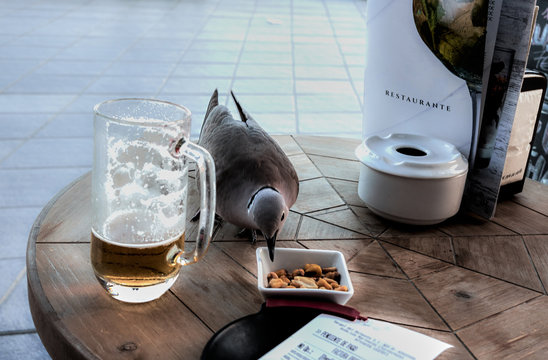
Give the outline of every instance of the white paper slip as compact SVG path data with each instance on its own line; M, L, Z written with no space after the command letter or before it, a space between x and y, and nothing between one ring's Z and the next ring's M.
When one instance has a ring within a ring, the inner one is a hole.
M352 321L325 314L321 314L279 345L263 356L260 360L280 359L291 360L431 360L435 358L445 350L453 346L427 336L390 323L369 319L365 321Z

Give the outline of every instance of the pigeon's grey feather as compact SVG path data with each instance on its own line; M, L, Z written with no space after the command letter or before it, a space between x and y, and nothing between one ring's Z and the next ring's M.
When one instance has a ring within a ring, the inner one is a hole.
M272 249L277 235L287 218L289 209L296 201L299 189L298 177L292 164L280 147L241 106L232 93L242 121L234 119L227 107L218 104L218 94L215 90L210 101L198 143L208 150L214 159L216 172L217 202L216 212L224 220L244 228L261 231Z
M216 88L213 94L208 105L208 106L204 119L207 119L209 115L214 108L219 105L218 96L218 91ZM203 128L206 123L206 121L204 121L204 123L202 124L201 133L203 130Z
M242 121L246 123L247 125L247 120L248 120L250 116L247 113L241 106L237 99L236 98L233 92L231 90L231 94L239 113Z

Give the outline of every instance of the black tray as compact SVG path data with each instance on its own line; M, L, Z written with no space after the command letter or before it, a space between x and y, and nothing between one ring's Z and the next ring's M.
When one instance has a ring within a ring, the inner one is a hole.
M348 307L331 303L308 301L273 299L269 299L262 306L258 313L246 316L230 323L215 333L206 345L201 356L201 360L237 360L256 360L282 342L320 314L327 313L353 320L357 318L363 319L356 310Z

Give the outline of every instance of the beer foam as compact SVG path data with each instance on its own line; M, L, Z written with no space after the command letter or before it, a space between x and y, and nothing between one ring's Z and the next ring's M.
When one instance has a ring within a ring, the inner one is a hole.
M168 145L173 134L166 133L166 128L153 128L144 130L137 140L122 140L113 136L108 139L109 162L106 167L105 189L107 210L102 237L113 243L134 244L157 244L181 235L184 231L186 216L186 193L187 173L182 161L174 158L170 155Z

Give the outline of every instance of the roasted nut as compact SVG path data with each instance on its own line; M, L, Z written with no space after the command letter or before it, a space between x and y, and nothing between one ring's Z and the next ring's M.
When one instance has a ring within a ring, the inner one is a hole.
M270 282L271 279L277 279L278 277L278 276L275 272L272 272L268 273L267 277L267 281Z
M286 269L281 269L274 272L276 273L278 277L287 276L288 274Z
M297 288L320 289L343 291L348 291L348 288L339 284L341 276L336 267L327 267L322 269L318 264L307 264L302 268L295 269L289 274L286 269L281 269L268 273L267 278L269 287L274 288Z
M292 274L291 274L293 277L298 276L304 276L305 274L305 273L304 269L300 268L293 270Z
M278 279L271 279L269 283L269 287L274 288L282 288L287 287L287 285L282 279L276 278Z
M322 278L317 281L317 286L320 288L329 289L327 290L331 290L334 288L324 279Z
M322 270L320 266L316 264L306 264L304 268L305 274L306 276L310 276L319 277L322 275Z
M340 282L340 273L336 272L329 272L325 274L325 277L331 279L336 280L334 281Z
M291 281L291 285L302 288L317 289L318 287L315 282L313 278L297 276Z

